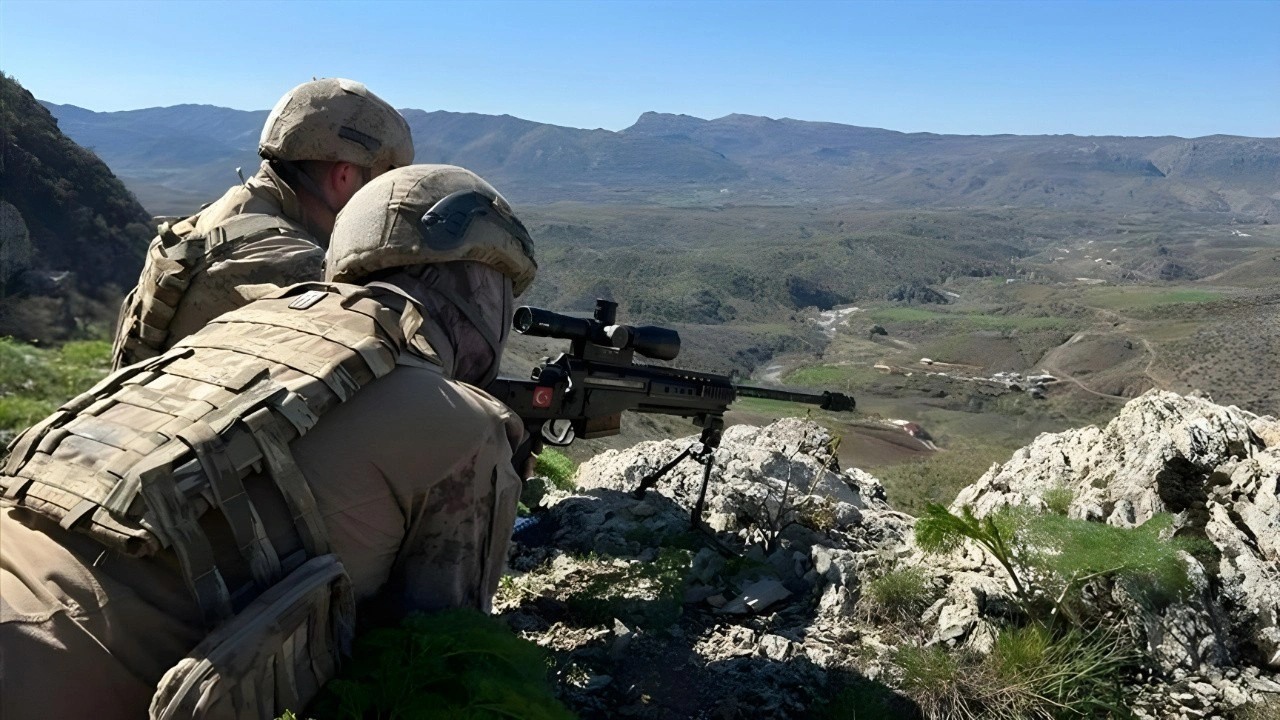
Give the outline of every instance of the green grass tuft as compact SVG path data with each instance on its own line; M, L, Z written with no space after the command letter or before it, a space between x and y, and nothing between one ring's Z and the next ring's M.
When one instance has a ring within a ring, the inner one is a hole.
M894 660L901 672L901 688L919 704L926 717L942 720L1015 720L1106 717L1123 712L1120 678L1139 660L1136 652L1106 633L1071 631L1056 635L1040 625L1001 629L990 652L987 656L935 646L926 648L906 647L895 652Z
M1045 492L1043 499L1047 509L1050 513L1061 516L1065 516L1068 514L1070 505L1074 498L1074 492L1070 489L1064 486L1056 486Z
M917 567L909 567L893 570L867 583L863 597L867 612L874 617L890 622L909 622L917 620L922 612L931 604L936 593L928 576L923 570Z
M450 610L432 614L410 616L397 627L371 630L356 639L353 656L334 680L328 683L306 716L336 720L440 718L450 720L481 720L518 717L533 720L567 720L574 716L555 699L546 680L548 665L543 649L517 637L501 622L471 610Z
M573 477L577 469L576 464L568 457L562 453L552 448L545 448L538 456L535 469L536 474L547 478L553 486L560 490L571 491L575 488Z

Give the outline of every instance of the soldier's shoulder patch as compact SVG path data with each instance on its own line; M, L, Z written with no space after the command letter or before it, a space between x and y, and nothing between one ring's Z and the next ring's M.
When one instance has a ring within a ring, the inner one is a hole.
M317 290L311 290L300 295L287 306L292 309L307 309L315 305L326 297L329 293L325 291Z

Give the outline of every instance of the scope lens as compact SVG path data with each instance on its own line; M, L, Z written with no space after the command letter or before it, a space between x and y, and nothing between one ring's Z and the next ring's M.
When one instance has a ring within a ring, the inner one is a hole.
M533 313L530 307L523 306L516 309L513 318L513 328L518 332L524 334L533 326Z

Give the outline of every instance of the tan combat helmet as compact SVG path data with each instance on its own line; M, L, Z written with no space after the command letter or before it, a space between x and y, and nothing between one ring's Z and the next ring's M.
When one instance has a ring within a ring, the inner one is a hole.
M359 191L337 217L326 258L326 281L359 282L372 275L391 268L455 261L474 261L490 265L512 280L514 296L518 296L531 284L537 270L532 239L507 202L489 183L466 169L448 165L414 165L383 174Z
M330 78L303 83L284 95L269 114L260 137L259 155L266 159L290 162L307 161L347 162L372 169L374 175L411 164L414 154L411 133L406 121L394 108L358 82L339 78Z

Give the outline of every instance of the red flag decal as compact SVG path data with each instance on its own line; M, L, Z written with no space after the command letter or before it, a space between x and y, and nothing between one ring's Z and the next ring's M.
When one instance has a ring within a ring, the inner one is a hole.
M550 408L554 393L553 387L537 386L533 392L532 405L536 408Z

